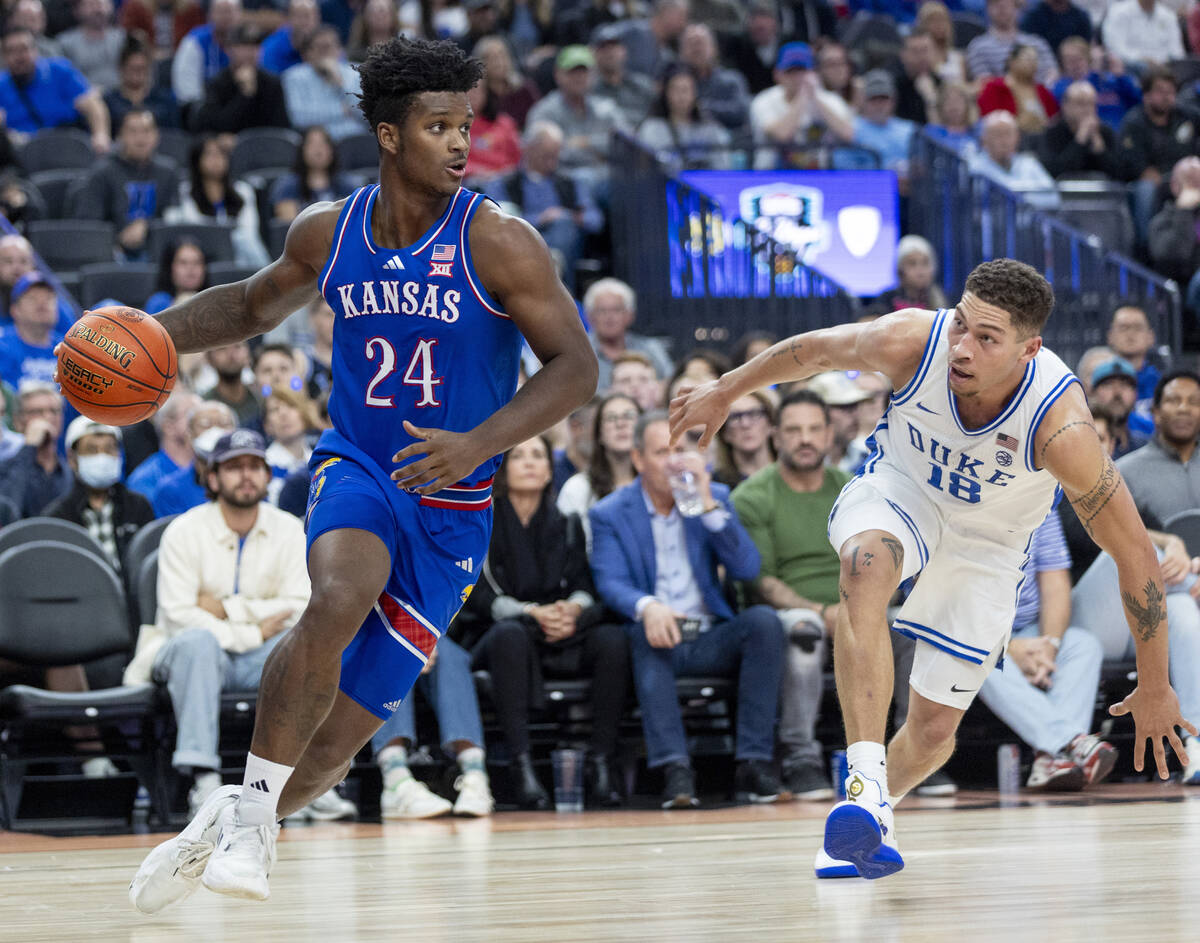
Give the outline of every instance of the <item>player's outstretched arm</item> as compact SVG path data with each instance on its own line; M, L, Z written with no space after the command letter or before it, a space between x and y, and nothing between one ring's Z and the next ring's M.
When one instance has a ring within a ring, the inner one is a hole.
M699 447L704 450L724 421L732 402L748 393L778 383L805 379L823 371L837 369L881 372L888 376L897 390L913 376L920 362L934 320L934 312L906 308L865 324L847 324L813 331L787 338L764 351L750 361L715 381L703 384L669 404L672 443L687 429L704 426L705 431Z
M406 421L405 429L418 440L392 457L400 467L390 476L405 488L427 494L457 482L488 459L550 427L595 395L599 369L573 300L558 277L550 253L540 235L530 224L487 203L480 208L472 223L469 234L472 262L486 289L502 305L543 365L517 392L512 400L467 434L415 427Z
M265 333L311 301L317 293L317 278L328 255L341 203L317 203L305 209L290 226L283 252L279 259L242 281L210 288L179 304L171 306L156 317L172 337L178 354L197 351L232 343Z
M1037 463L1056 477L1092 539L1114 558L1118 569L1121 597L1135 644L1139 686L1122 702L1109 708L1113 715L1133 714L1136 732L1134 766L1139 772L1143 767L1145 739L1150 738L1159 775L1167 779L1164 737L1185 765L1188 759L1175 727L1182 727L1196 735L1196 728L1181 716L1177 699L1168 679L1167 621L1163 581L1157 556L1129 491L1112 460L1102 448L1081 390L1073 385L1048 412L1039 429L1034 444Z

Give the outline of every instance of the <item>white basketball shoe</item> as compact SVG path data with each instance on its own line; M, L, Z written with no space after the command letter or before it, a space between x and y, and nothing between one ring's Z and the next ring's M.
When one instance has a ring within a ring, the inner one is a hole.
M830 812L826 820L823 850L832 862L822 862L818 855L818 876L847 876L843 874L819 874L820 865L830 868L851 864L862 878L877 879L900 870L905 866L896 841L893 810L876 781L854 770L846 779L846 800L838 803Z
M147 855L130 884L129 897L135 908L146 914L155 914L191 895L200 885L201 876L213 851L222 824L230 818L241 790L241 784L221 787L211 793L186 828L176 837L158 845Z
M257 826L239 823L236 813L224 820L202 879L204 886L214 892L248 900L266 900L270 896L268 879L276 858L276 843L280 828L278 823Z

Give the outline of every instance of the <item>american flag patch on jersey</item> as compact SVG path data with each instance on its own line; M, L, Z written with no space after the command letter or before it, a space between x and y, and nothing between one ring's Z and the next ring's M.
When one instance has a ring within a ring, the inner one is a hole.
M439 262L444 263L453 262L456 252L456 246L452 245L434 244L430 258L431 262Z
M1017 451L1019 444L1017 439L1002 433L997 435L995 443L1011 451Z

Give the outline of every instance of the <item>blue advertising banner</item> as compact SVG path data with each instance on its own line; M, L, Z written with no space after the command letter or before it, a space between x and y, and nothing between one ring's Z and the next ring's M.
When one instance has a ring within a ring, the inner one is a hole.
M680 173L681 181L718 202L727 223L721 246L714 246L710 235L708 249L728 254L743 251L731 222L737 217L795 251L797 260L828 276L858 296L874 296L896 285L895 254L899 233L897 181L891 171L715 171L697 170ZM711 272L707 292L714 295L741 296L743 278L713 278ZM689 265L696 246L671 245L672 269ZM675 295L691 294L686 286L692 282L673 271L672 280ZM686 226L670 225L668 229L673 244L688 230ZM678 206L669 198L669 213ZM739 265L740 274L754 278Z

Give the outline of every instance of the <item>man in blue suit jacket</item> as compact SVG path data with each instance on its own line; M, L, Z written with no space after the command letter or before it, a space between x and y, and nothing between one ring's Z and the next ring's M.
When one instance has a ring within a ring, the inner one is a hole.
M642 712L649 767L665 767L664 809L698 805L675 684L676 677L691 675L735 676L738 681L735 794L739 801L771 802L785 795L771 764L785 642L782 627L773 609L759 605L735 615L722 593L717 568L722 564L730 578L749 581L758 575L760 558L755 545L728 504L728 488L711 482L699 452L670 448L667 413L654 410L643 415L635 428L632 458L640 477L596 504L590 512L593 535L592 566L598 590L608 605L628 619L635 685ZM675 506L669 476L681 466L694 473L704 509L698 517L683 517Z

